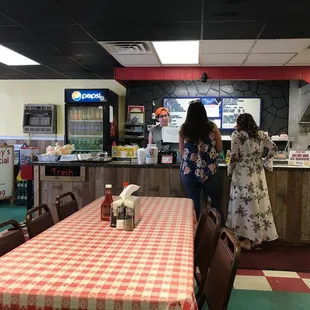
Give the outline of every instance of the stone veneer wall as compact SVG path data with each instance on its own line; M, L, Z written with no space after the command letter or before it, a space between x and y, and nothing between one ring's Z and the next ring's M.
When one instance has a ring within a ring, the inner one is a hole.
M156 81L152 82L146 81L138 81L128 82L127 89L126 106L131 105L145 105L147 125L152 123L151 115L153 111L152 102L154 100L157 107L161 106L163 97L186 97L205 96L228 97L258 97L262 98L262 123L261 128L271 134L279 134L288 132L289 96L289 81L219 81L215 80L204 83L197 81Z

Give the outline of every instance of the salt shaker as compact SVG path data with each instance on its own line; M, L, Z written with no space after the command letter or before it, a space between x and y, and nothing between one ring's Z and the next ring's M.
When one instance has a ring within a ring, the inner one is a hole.
M122 203L121 205L117 207L117 214L116 229L121 230L125 229L124 228L125 211L125 206L123 202Z

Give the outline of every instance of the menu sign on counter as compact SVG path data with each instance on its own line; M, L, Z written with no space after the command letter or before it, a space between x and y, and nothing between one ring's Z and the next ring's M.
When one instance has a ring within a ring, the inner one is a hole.
M289 154L289 165L297 166L301 166L310 167L310 151L304 150L291 150Z
M14 147L12 146L4 145L0 145L0 200L7 199L13 199L14 180L13 175L14 177Z

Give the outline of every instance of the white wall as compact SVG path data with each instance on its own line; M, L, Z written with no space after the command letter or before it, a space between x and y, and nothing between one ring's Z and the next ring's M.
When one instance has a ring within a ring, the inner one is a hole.
M64 132L64 88L106 88L110 89L119 95L119 115L120 119L119 124L122 124L124 120L125 110L125 100L126 88L114 80L0 80L0 139L4 139L9 136L12 139L16 138L27 137L27 134L23 133L22 125L23 113L23 105L29 103L48 104L48 103L57 105L57 134L59 138L63 138Z
M299 89L299 81L290 81L289 104L289 128L288 133L290 137L294 137L293 148L296 149L307 149L308 145L310 145L310 134L299 131L299 122L308 105L310 104L310 84L307 85Z

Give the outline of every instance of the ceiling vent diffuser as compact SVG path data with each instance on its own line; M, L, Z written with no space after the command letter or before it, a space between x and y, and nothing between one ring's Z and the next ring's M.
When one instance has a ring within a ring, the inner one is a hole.
M115 55L144 55L153 54L153 51L150 44L147 42L140 41L137 41L133 42L99 42L110 54Z

